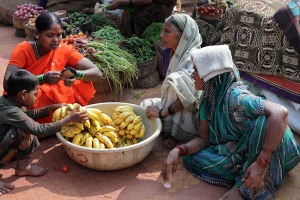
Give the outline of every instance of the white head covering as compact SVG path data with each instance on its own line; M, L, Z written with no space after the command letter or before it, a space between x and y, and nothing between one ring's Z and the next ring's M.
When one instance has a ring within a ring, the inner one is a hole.
M192 61L196 67L199 75L204 81L205 82L214 77L220 74L234 70L233 69L233 62L231 52L229 49L228 45L216 45L214 46L208 46L191 52L191 57Z
M160 109L168 106L172 103L178 98L180 99L183 105L186 109L193 110L197 106L199 97L200 95L200 91L196 90L194 86L194 81L191 77L193 70L193 64L191 60L190 53L193 49L199 49L202 42L202 38L199 32L198 26L194 19L189 16L185 14L176 14L172 15L175 20L178 25L183 31L179 42L175 52L170 61L166 76L161 88L161 104Z

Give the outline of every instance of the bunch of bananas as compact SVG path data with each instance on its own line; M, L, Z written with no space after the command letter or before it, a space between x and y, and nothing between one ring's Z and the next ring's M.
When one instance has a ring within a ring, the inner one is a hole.
M70 123L66 126L62 127L61 133L64 138L76 145L84 146L88 148L97 148L101 149L108 148L114 148L126 146L137 143L139 138L143 138L145 131L145 127L142 121L142 117L135 114L132 107L128 106L120 106L115 108L113 113L112 118L98 109L94 108L85 108L80 106L80 105L76 103L74 104L67 104L67 105L57 109L53 114L52 120L57 121L69 115L75 108L75 111L86 111L90 118L83 123Z
M122 106L115 107L112 115L112 119L115 126L116 130L121 139L122 140L118 143L119 147L127 146L132 144L136 144L138 141L138 139L143 137L145 133L145 126L142 121L142 117L137 115L136 114L131 106L127 106L126 105Z

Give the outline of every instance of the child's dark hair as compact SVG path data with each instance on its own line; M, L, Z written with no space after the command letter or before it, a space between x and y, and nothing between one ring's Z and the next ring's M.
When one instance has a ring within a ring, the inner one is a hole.
M35 26L37 30L37 31L42 32L47 30L54 24L59 24L62 28L62 24L60 19L54 13L48 12L44 12L38 16L35 22Z
M21 91L25 90L28 92L29 92L35 89L39 84L39 82L36 76L26 70L21 69L14 72L10 75L8 79L7 86L8 87L7 92L8 96L15 96Z

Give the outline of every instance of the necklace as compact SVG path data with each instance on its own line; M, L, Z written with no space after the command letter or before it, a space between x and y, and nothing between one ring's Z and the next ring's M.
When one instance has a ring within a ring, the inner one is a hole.
M34 42L37 55L37 59L41 58L40 57L40 53L37 46L37 41L35 41L35 44Z

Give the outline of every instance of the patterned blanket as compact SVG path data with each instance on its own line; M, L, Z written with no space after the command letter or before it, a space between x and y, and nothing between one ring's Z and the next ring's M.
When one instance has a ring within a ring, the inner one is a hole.
M221 23L222 27L222 35L220 41L221 44L229 44L234 60L240 71L265 75L270 75L279 76L294 82L300 83L300 67L299 63L300 59L300 54L296 52L284 33L280 28L274 19L273 16L278 9L288 4L289 0L241 0L232 8L227 10L223 16ZM284 21L289 24L289 19Z
M298 0L291 0L288 4L281 8L274 14L274 18L276 22L277 22L279 26L284 32L287 38L290 43L299 54L300 52L300 1Z

